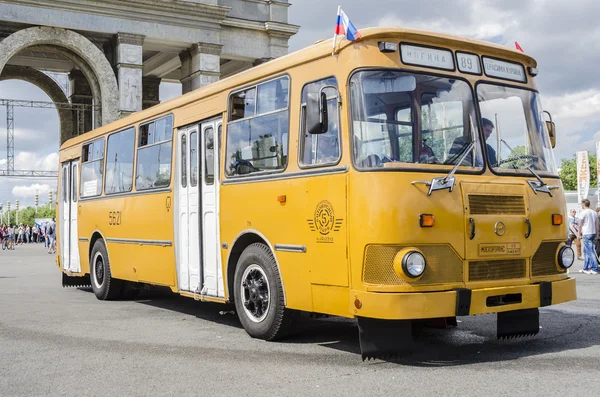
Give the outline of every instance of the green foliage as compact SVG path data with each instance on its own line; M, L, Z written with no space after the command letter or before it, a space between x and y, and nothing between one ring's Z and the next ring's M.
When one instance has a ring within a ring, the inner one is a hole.
M54 218L56 215L55 205L51 208L47 205L38 207L37 216L36 213L35 207L28 207L19 210L18 219L19 224L26 224L32 226L34 223L35 218ZM11 209L10 214L10 223L14 225L17 221L16 210ZM7 223L7 211L4 209L1 224Z
M574 155L572 159L562 159L561 162L559 176L561 178L565 190L577 190L577 166L576 155ZM596 155L591 153L588 157L589 161L590 171L590 187L594 187L598 186L596 167Z

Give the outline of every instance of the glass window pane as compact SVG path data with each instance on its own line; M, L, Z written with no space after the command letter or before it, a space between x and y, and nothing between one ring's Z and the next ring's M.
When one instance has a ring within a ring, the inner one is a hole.
M422 128L419 158L420 163L434 163L446 162L451 155L450 150L453 144L456 139L463 136L466 132L463 125L464 115L463 105L462 101L452 100L439 95L423 94L421 101L421 124Z
M306 165L318 165L335 164L339 160L341 151L341 143L339 129L339 116L337 96L337 89L328 88L323 91L327 95L328 121L328 131L323 134L311 134L304 128L304 138L301 144L301 164ZM333 78L328 79L306 85L303 89L302 97L306 98L308 92L317 92L326 85L332 85L337 87L337 81ZM303 119L305 122L306 113L306 109L304 106Z
M67 204L68 198L68 191L69 187L68 182L68 168L63 168L62 177L62 181L61 194L63 198L63 202Z
M212 185L214 182L214 131L212 127L205 129L205 185Z
M491 167L504 172L528 172L529 168L554 175L557 173L554 158L545 124L543 118L542 109L538 94L529 90L490 84L481 84L476 87L481 111L483 134L486 141L485 145L487 157Z
M246 118L255 115L256 88L251 89L236 93L231 96L231 110L230 121Z
M196 187L198 180L198 153L197 138L197 134L198 133L194 132L190 134L190 183L192 187Z
M181 186L185 188L186 186L187 188L187 153L186 136L182 134L181 139Z
M89 162L81 165L81 178L80 197L89 197L96 196L101 194L102 186L102 177L103 161L97 160L98 161Z
M167 117L163 118L156 121L156 134L155 138L154 143L170 140L172 139L172 115Z
M93 142L93 156L92 160L104 159L104 141L103 139L99 139Z
M282 78L262 84L258 86L257 114L261 114L270 112L281 109L284 109L288 107L289 78L287 76Z
M166 187L170 185L172 145L170 141L165 143L138 149L138 155L136 175L136 190L142 190L154 188Z
M270 171L283 169L287 166L288 151L287 144L288 140L289 118L288 110L235 123L228 126L226 159L227 163L226 171L227 175L239 175L262 171Z
M460 165L467 167L483 167L480 145L478 141L477 122L471 128L469 120L475 120L475 108L470 87L466 82L460 80L427 75L385 70L361 72L354 75L350 82L354 152L354 161L358 168L389 167L394 165L385 163L410 164L420 163L435 164L448 168L456 164L462 155L466 156ZM471 136L476 140L475 150L465 154L472 141Z
M106 174L105 189L105 194L110 194L131 191L133 182L134 147L135 135L135 128L130 129L110 135L107 142Z
M72 169L72 179L71 177L72 185L71 189L72 195L72 200L73 202L77 202L77 198L78 188L77 190L78 175L77 170L78 172L78 168L76 164L73 164Z

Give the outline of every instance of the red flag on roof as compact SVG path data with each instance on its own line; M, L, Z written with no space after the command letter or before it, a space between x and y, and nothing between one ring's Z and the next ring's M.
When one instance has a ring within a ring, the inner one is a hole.
M519 43L515 41L515 43L516 49L522 52L524 52L524 51L520 45L518 44Z

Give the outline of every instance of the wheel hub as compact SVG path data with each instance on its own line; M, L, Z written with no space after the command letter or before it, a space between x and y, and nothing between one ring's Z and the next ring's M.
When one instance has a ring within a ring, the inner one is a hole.
M242 277L242 290L244 310L250 319L255 322L260 322L267 316L269 309L269 286L267 277L263 270L257 265L250 265L245 271Z

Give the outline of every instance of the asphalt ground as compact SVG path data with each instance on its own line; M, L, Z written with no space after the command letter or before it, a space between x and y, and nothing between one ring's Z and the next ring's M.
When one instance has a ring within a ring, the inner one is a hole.
M98 301L91 290L61 287L61 279L52 254L48 255L41 245L19 246L15 251L0 251L0 396L244 396L248 395L291 396L376 396L380 395L459 396L594 396L600 394L600 277L575 273L583 264L578 260L571 274L578 282L578 301L541 309L540 324L542 328L536 337L499 341L495 337L495 315L461 317L457 329L427 329L410 354L390 361L375 360L362 362L360 354L357 329L353 322L345 319L304 319L293 337L281 342L266 342L249 338L235 315L219 313L233 309L222 305L202 303L162 291L144 292L137 300L106 302Z

